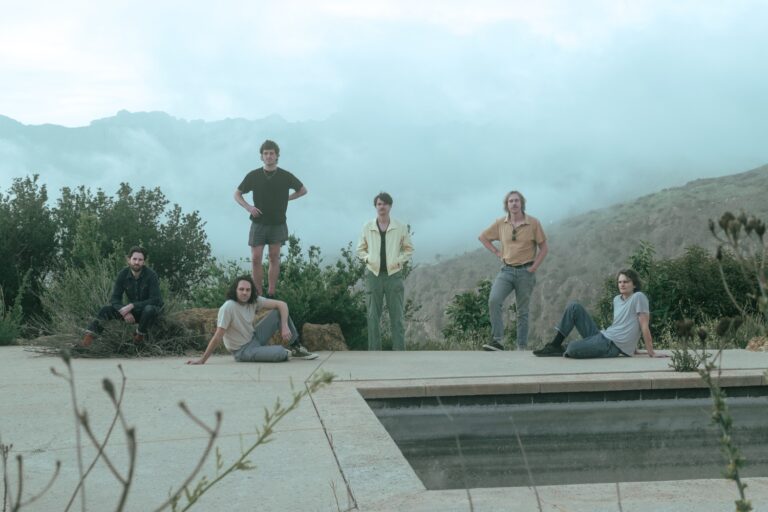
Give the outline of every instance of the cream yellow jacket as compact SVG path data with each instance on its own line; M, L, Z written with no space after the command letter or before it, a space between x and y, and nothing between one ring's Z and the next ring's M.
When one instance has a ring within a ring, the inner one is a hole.
M385 234L386 244L386 252L387 270L389 275L399 272L410 258L414 250L410 237L407 226L392 218ZM360 239L357 246L357 256L366 263L368 269L374 274L378 276L380 266L381 238L375 218L364 225Z

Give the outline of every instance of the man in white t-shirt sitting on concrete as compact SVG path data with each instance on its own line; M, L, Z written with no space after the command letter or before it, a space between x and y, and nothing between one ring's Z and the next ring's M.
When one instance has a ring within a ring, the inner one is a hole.
M556 334L553 340L542 348L533 352L535 356L541 357L562 356L573 358L594 358L617 357L623 355L646 354L650 357L666 357L666 355L655 353L649 325L650 310L647 296L641 292L641 282L638 273L630 268L617 272L617 282L619 293L613 300L613 323L603 331L599 330L589 314L579 303L573 301L568 304L559 323L556 327ZM583 338L570 342L564 349L562 343L574 327ZM637 350L637 342L642 337L647 351L643 352Z
M227 300L219 310L216 330L200 360L189 360L187 364L204 364L222 341L238 362L283 362L292 357L299 359L316 359L318 355L310 352L300 344L297 331L290 317L287 304L282 301L261 297L254 292L255 287L251 276L242 276L235 279L227 294ZM269 345L269 339L279 330L283 340L290 341L289 348L278 345ZM256 312L261 309L273 310L255 325Z

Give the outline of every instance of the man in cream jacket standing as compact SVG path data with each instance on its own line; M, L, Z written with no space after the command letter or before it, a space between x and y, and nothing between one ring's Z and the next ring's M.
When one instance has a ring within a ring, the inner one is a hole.
M381 350L380 319L385 297L389 313L392 336L393 350L405 350L404 330L404 285L401 271L413 253L413 247L409 233L408 226L390 218L390 212L393 202L392 196L385 192L380 192L373 201L378 216L364 225L357 249L357 256L366 263L365 279L367 292L368 350Z

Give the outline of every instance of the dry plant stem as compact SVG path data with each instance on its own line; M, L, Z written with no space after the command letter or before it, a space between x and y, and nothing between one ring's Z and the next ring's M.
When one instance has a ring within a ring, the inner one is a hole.
M119 416L118 412L121 408L127 380L124 373L121 365L117 365L121 375L121 386L119 394L117 398L114 402L116 410L106 434L102 442L97 445L98 450L96 455L86 470L82 479L78 482L68 503L63 512L68 512L79 491L85 480L101 457L114 429Z
M20 454L16 456L17 463L18 479L15 503L12 496L8 494L10 484L8 480L8 469L7 465L8 457L13 445L5 445L0 443L0 458L2 458L3 478L3 512L7 511L10 505L10 512L16 512L37 500L49 490L58 476L60 471L61 465L60 461L56 460L56 467L54 473L48 483L35 495L24 501L22 501L24 476L23 475L23 458Z
M720 440L722 451L727 460L726 473L725 478L735 481L739 494L739 499L735 501L736 512L748 512L752 510L751 502L746 499L745 490L747 485L741 481L739 469L743 464L744 460L737 446L733 443L732 434L732 421L724 395L718 383L712 376L713 371L717 368L717 376L718 382L721 375L721 365L722 349L721 347L712 362L706 363L704 369L699 371L700 375L709 388L713 401L713 412L712 417L713 421L720 431L721 436Z
M81 427L93 445L97 450L97 454L86 471L81 470L79 481L65 510L69 509L76 495L80 492L84 503L85 480L97 461L101 458L115 477L122 486L122 490L116 511L120 512L124 509L128 494L132 483L135 467L137 447L135 437L135 429L129 427L122 412L122 404L125 388L126 380L122 367L118 365L122 378L121 389L119 395L115 396L113 383L105 378L103 382L104 388L115 408L115 415L103 441L99 441L91 428L86 411L79 412L77 408L74 374L70 358L66 354L62 357L70 374L66 376L59 373L52 367L52 373L65 379L70 387L76 417L77 431L79 435ZM125 477L120 472L105 453L104 449L110 438L115 425L118 419L125 433L129 459L129 466ZM82 444L78 434L78 463L82 465Z
M8 478L7 461L8 455L13 445L5 445L0 442L0 457L2 461L3 475L3 507L2 512L7 512L8 498L8 491L9 485Z
M473 501L469 487L467 484L466 474L466 470L460 439L458 434L454 434L454 438L458 453L462 471L462 477L468 501L470 512L474 511ZM454 419L450 413L444 408L439 396L437 396L436 399L441 410L451 423L453 423Z
M211 451L215 441L219 435L222 422L222 415L221 411L216 411L216 422L213 428L209 427L189 410L186 404L182 401L178 405L187 416L204 430L208 435L208 441L207 445L199 459L197 464L188 477L168 499L154 510L158 512L177 502L182 493L187 489L189 485L201 470ZM217 466L218 468L219 455L217 452Z
M75 420L76 448L79 476L81 503L81 508L82 512L86 512L86 500L85 475L83 462L82 445L82 441L80 427L80 414L77 407L76 388L75 390L73 371L71 365L71 358L68 352L61 353L61 357L67 368L69 375L67 376L59 373L52 367L51 372L55 375L63 378L68 382L70 390L72 407Z
M17 455L18 476L19 475L17 487L16 507L17 511L21 506L21 499L23 488L23 460L21 456Z
M742 316L747 316L747 312L744 309L736 300L734 296L731 291L730 287L727 282L723 269L722 265L718 265L719 274L720 274L726 293L733 304L739 311Z
M257 429L257 439L252 445L242 452L240 457L225 470L210 481L204 476L190 493L187 486L181 488L189 502L180 510L185 511L190 509L202 495L228 475L236 470L252 469L253 467L247 457L258 447L271 441L271 437L274 432L274 428L285 416L296 408L303 397L315 391L333 380L333 375L325 372L317 376L307 385L305 390L294 392L291 402L287 407L283 407L278 397L272 410L264 409L264 423L261 429ZM170 502L174 511L177 510L175 499L171 498Z
M123 488L121 493L116 512L123 511L132 482L135 466L137 448L134 428L126 428L124 418L120 409L118 409L118 414L125 429L126 442L129 458L129 464L126 476L122 476L110 459L106 454L102 452L101 457ZM93 432L88 422L87 416L84 412L80 417L80 421L89 439L95 447L99 448L99 442Z

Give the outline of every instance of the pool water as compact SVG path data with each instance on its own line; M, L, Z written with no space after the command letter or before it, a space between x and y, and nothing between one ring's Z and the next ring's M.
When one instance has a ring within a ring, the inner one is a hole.
M644 397L639 394L571 393L554 398L543 395L516 395L493 397L458 397L418 399L368 400L369 404L426 487L431 490L465 488L602 483L722 478L725 463L720 448L718 431L711 421L712 401L709 397L679 398L703 394L698 390L689 394L677 393L675 398ZM738 396L727 399L734 426L733 437L747 461L742 476L768 476L768 397L765 390L760 390L759 396Z

